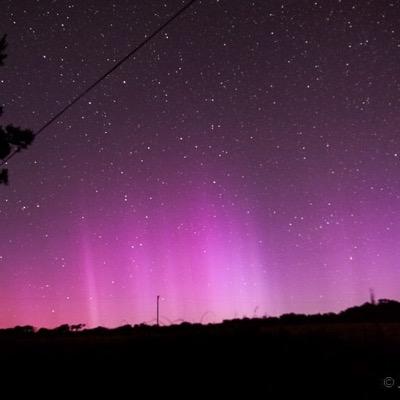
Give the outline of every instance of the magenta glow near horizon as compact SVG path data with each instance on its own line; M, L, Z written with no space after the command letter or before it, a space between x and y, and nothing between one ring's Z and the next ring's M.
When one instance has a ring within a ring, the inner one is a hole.
M162 324L184 321L209 323L225 319L291 313L333 312L368 301L370 287L378 298L400 299L400 182L400 105L398 67L400 60L399 3L388 1L201 1L88 95L38 138L32 148L18 154L10 164L10 187L0 186L0 327L26 324L52 327L65 323L86 323L89 327L156 322L156 296L160 295ZM9 34L6 65L0 68L0 98L5 107L0 124L12 123L35 130L159 26L182 5L183 1L140 1L36 2L6 0L0 12L1 32Z

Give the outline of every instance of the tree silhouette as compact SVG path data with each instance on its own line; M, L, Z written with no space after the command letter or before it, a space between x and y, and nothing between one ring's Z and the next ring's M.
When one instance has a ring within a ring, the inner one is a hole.
M12 125L8 125L4 127L0 125L0 158L3 162L9 157L12 152L19 151L22 149L26 149L34 140L34 135L32 131L27 129L21 129L20 127L16 127ZM6 35L4 35L0 40L0 66L4 66L4 61L7 56L5 50L7 46ZM8 184L8 169L4 168L0 171L0 184ZM0 117L3 113L3 109L0 105Z

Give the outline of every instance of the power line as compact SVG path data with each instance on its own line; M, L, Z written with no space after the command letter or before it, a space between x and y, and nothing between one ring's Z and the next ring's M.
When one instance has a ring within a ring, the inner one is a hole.
M149 42L172 22L182 14L198 0L191 0L187 3L172 16L149 36L146 38L137 46L130 52L116 63L113 67L106 72L88 87L80 94L74 98L61 110L43 125L34 135L36 137L41 133L53 123L76 103L98 85L102 81L106 78L117 69L125 62L133 56L137 52ZM0 166L5 164L16 154L20 151L19 147L12 152L4 159L0 161Z

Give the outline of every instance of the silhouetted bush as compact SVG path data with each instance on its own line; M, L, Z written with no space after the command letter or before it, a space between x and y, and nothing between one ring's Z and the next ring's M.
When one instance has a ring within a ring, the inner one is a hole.
M113 329L111 330L115 333L123 334L132 333L133 327L131 325L127 324Z
M82 330L86 325L81 323L79 324L75 324L70 326L70 330L74 332L77 332Z

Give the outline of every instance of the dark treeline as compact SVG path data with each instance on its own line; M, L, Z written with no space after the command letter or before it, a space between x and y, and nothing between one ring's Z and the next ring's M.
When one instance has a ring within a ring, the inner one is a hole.
M299 324L348 323L352 322L369 323L378 322L385 323L396 322L400 323L400 302L387 299L379 299L376 304L366 303L360 306L355 306L338 313L311 314L311 315L290 313L275 317L249 318L226 320L221 323L204 325L199 323L193 323L183 322L178 325L164 326L159 326L142 324L134 325L125 325L115 328L98 327L90 329L84 329L86 324L78 324L72 325L64 324L53 329L43 328L38 329L32 326L17 326L13 328L0 329L0 335L19 334L55 335L76 334L84 335L97 334L130 334L147 335L153 333L159 334L161 331L166 334L170 333L175 334L180 331L185 334L193 332L197 330L203 333L220 331L222 333L228 333L244 331L256 329L263 327L273 326L285 324Z

